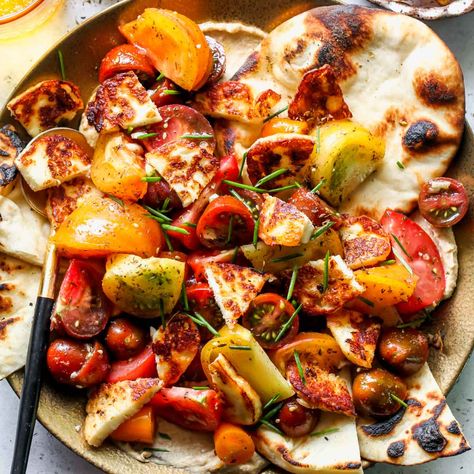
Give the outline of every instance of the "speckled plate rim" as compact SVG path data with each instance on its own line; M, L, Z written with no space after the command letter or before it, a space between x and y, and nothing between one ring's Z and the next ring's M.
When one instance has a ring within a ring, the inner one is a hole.
M57 77L57 49L61 48L66 57L84 58L84 51L78 52L79 45L88 51L86 64L97 64L104 53L118 42L120 38L115 26L124 15L130 20L147 6L160 6L180 11L200 21L211 18L242 20L269 30L288 18L312 7L341 3L345 1L317 0L273 0L271 13L253 9L254 19L252 13L253 1L239 0L194 1L180 0L126 0L106 9L77 27L50 49L30 70L11 96L40 80L50 77ZM442 304L437 311L437 317L430 330L439 331L445 335L447 354L433 353L430 359L430 365L444 393L452 387L463 368L474 346L474 322L465 317L474 305L474 243L471 237L474 226L474 210L472 205L468 216L456 230L456 235L459 245L461 266L458 287L452 299ZM42 391L38 413L39 422L54 436L77 454L104 471L113 474L168 474L186 471L166 466L141 463L108 442L101 449L93 449L86 445L77 429L84 417L85 398L54 384L46 383ZM472 203L474 196L474 132L467 125L459 155L464 159L454 161L448 174L465 182ZM96 82L96 67L88 68L80 61L77 67L78 77L73 72L69 77L80 85L82 91L90 92ZM9 376L8 381L17 395L21 392L23 370ZM5 108L0 116L0 122L12 122ZM97 37L102 40L101 47L97 49ZM106 37L101 37L98 30L108 33ZM222 11L226 12L226 18L222 18ZM271 468L266 472L276 472Z

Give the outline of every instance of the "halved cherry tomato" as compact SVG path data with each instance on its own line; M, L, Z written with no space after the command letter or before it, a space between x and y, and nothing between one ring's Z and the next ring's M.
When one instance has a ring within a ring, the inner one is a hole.
M245 315L242 322L243 326L252 331L252 334L262 347L266 349L275 349L284 345L292 339L297 334L299 326L299 320L297 315L293 320L291 326L287 329L282 338L277 343L275 340L284 326L289 320L295 311L295 309L289 301L277 294L273 293L264 293L257 296L252 302L248 311Z
M140 410L140 411L120 425L110 436L110 438L117 441L142 443L147 444L153 444L156 430L156 419L152 405L147 405Z
M181 387L162 388L151 400L151 404L155 409L156 414L170 422L191 430L202 431L214 431L220 423L222 412L222 403L217 393L213 390L197 390Z
M279 428L288 436L294 438L305 436L310 434L316 426L320 418L320 411L303 407L294 397L292 399L285 401L277 416Z
M135 380L139 378L157 377L155 356L153 351L151 345L147 345L143 351L134 357L127 360L114 362L112 365L106 381L109 383L113 383L125 380Z
M101 283L105 270L99 263L74 259L70 263L62 282L55 308L54 320L61 320L63 330L70 336L77 339L89 339L99 334L105 327L111 314L111 306L102 290Z
M422 187L419 196L418 202L420 211L423 217L436 227L449 227L458 223L465 215L468 209L469 201L467 193L462 183L454 179L445 177L440 177L425 182Z
M108 353L103 345L99 342L95 341L94 345L81 369L72 377L73 383L81 388L85 388L100 384L105 380L110 368Z
M234 248L231 250L220 251L218 250L196 251L190 254L187 261L194 273L194 275L197 281L207 281L204 269L204 265L211 262L220 263L228 263L232 262L235 252Z
M226 66L226 57L223 45L219 42L213 38L209 36L205 36L207 42L210 48L213 60L212 70L208 78L206 83L211 84L219 81L225 72Z
M282 118L276 117L267 121L263 127L261 133L261 137L265 137L279 133L287 133L308 134L308 125L306 122L294 120L287 118Z
M247 207L241 201L231 196L219 196L208 205L198 222L196 232L200 241L205 247L212 248L222 248L249 243L253 237L255 223L251 213Z
M142 202L147 205L154 208L161 209L165 203L165 200L167 203L166 208L170 210L182 210L182 204L176 192L170 187L166 181L162 179L161 181L149 183L147 189L146 193L142 199Z
M120 72L133 71L139 75L142 73L148 76L152 77L156 72L155 68L142 49L130 44L123 44L114 48L107 53L102 60L99 70L99 81L102 82Z
M127 318L119 318L112 320L107 330L105 341L108 348L115 358L121 360L128 359L135 356L139 353L143 351L147 342L147 338L144 329L131 321Z
M407 301L397 304L398 311L403 315L412 314L424 308L438 303L442 298L445 288L445 273L438 249L428 234L417 224L404 215L398 212L387 210L381 220L381 224L386 232L391 236L393 249L397 259L402 258L410 267L415 275L419 277L414 291Z
M234 465L243 464L250 461L255 452L255 445L251 436L240 426L225 422L218 427L214 434L214 441L216 456L227 465Z
M149 93L151 99L157 107L160 107L172 104L179 104L183 101L183 96L182 91L180 91L176 84L167 78L163 78L162 80L157 81Z

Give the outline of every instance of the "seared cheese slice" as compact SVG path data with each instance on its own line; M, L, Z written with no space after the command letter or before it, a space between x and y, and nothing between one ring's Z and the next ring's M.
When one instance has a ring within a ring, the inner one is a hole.
M15 181L18 176L18 171L14 162L15 159L22 150L24 146L23 142L16 133L14 126L6 125L0 128L0 195L6 196L13 189Z
M149 96L145 88L142 85L133 71L118 74L104 81L98 88L92 100L88 103L85 114L90 125L94 125L97 132L108 133L108 132L117 131L121 128L126 130L132 128L148 125L161 121L161 117L156 106Z
M290 247L295 247L309 242L314 229L314 227L308 217L294 206L268 194L264 194L264 201L260 215L260 223L258 231L259 238L268 245L280 245Z
M14 118L20 122L29 135L33 137L46 130L55 127L60 121L67 120L72 120L78 111L83 108L83 104L80 94L79 88L71 82L58 80L48 80L38 83L10 101L7 106Z
M82 133L90 147L94 149L96 145L99 138L99 133L96 129L93 123L89 123L88 116L87 118L88 104L86 110L82 113L80 122L79 127L79 131ZM96 93L97 89L95 89L90 98L87 104L94 102L96 97Z
M85 175L89 172L91 163L91 156L72 140L61 135L54 135L43 136L33 142L16 158L15 163L23 177L33 191L38 191L52 187L80 176Z
M232 327L235 323L248 309L251 302L258 294L269 277L269 275L262 274L249 268L227 263L206 263L204 269L209 285L213 292L217 304L227 325Z
M327 316L327 325L337 343L348 360L354 364L366 368L371 368L374 357L377 342L381 329L381 324L378 319L371 318L358 312L343 309L333 314Z
M212 385L223 397L224 401L224 418L228 421L243 425L252 425L256 423L262 414L262 404L259 396L249 383L242 377L238 375L231 363L223 354L219 354L215 360L208 367Z
M200 141L194 140L181 139L161 146L157 151L148 153L146 155L147 164L157 171L176 193L181 201L183 206L186 207L196 201L205 186L210 183L216 172L219 166L219 159L213 155L213 145L205 140Z
M121 425L121 424L134 415L160 390L162 383L160 380L152 378L143 378L132 381L127 380L111 384L102 384L98 390L93 393L89 399L86 408L87 415L84 422L83 431L84 437L88 444L95 447L99 447L107 437Z

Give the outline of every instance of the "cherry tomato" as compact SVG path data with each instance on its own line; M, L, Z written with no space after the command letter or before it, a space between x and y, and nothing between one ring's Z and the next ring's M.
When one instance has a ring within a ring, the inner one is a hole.
M287 436L294 437L301 437L310 434L316 426L320 417L320 413L318 410L308 409L297 402L295 398L290 400L286 401L280 410L277 417L277 423L280 428Z
M147 205L154 208L161 209L167 200L166 209L173 210L182 210L182 203L175 191L171 189L167 182L163 180L158 182L148 183L147 191L145 195L142 199L142 202Z
M178 104L182 102L183 97L182 93L176 85L170 80L166 78L162 78L164 79L157 81L149 93L151 93L150 97L157 107L160 107L173 104Z
M306 122L294 120L287 118L274 117L266 122L262 129L261 133L261 137L265 137L279 133L287 133L308 134L308 125Z
M253 335L262 347L266 349L275 349L284 345L292 339L298 332L299 324L298 315L294 318L292 323L278 342L274 342L281 330L291 317L296 310L289 301L277 294L273 293L264 293L257 296L252 302L248 311L243 318L243 326L252 331Z
M126 318L118 318L111 321L107 330L105 341L108 348L115 358L121 360L127 359L136 355L144 349L147 342L146 335L144 329L134 323Z
M99 70L99 81L102 82L120 72L135 71L139 76L141 72L147 76L152 76L157 72L143 50L131 44L123 44L114 48L107 53L102 60Z
M403 258L419 278L414 292L407 301L397 304L398 311L403 315L409 315L433 304L437 304L442 298L445 288L445 275L443 265L437 247L428 234L417 224L404 215L395 211L387 210L381 220L381 224L384 229L392 237L392 247L396 252L397 258Z
M190 107L178 104L167 105L157 108L163 120L140 130L144 133L153 133L158 135L140 141L150 153L155 151L164 144L176 141L188 134L202 134L213 135L213 130L209 122L201 113ZM214 138L205 140L214 144Z
M125 380L135 380L139 378L157 377L155 356L153 351L151 345L147 345L139 354L127 360L119 361L112 363L111 369L106 381L109 383L113 383Z
M467 193L462 183L454 179L445 177L440 177L425 182L422 187L419 196L418 202L420 211L423 217L433 225L439 227L449 227L458 223L465 215L468 209L469 201Z
M151 400L151 404L155 409L156 414L170 422L191 430L202 431L214 431L219 424L222 412L222 404L218 394L213 390L195 390L190 388L178 387L162 388Z
M212 262L219 263L230 263L234 259L235 251L234 249L221 251L217 250L197 251L194 252L189 255L187 262L193 270L196 281L207 281L204 269L205 265Z
M103 346L97 341L93 344L85 342L81 342L68 339L57 339L50 344L47 353L47 365L50 372L54 379L60 383L82 387L90 387L102 382L110 368L107 354Z
M231 196L219 196L208 205L198 222L196 232L200 241L205 247L212 248L222 248L231 247L248 243L252 240L255 224L252 215L247 206L237 199Z
M153 444L155 438L157 422L153 409L150 405L146 405L137 413L122 423L115 431L111 433L110 438L117 441L140 443L149 444Z
M66 334L77 339L90 339L97 335L105 328L111 313L111 305L106 298L102 290L101 282L105 271L100 264L88 261L72 259L63 279L56 304L53 320L59 320Z
M207 42L210 48L213 60L212 65L212 70L207 80L206 84L211 84L219 81L225 72L226 66L226 57L223 45L219 42L213 38L209 36L205 36Z

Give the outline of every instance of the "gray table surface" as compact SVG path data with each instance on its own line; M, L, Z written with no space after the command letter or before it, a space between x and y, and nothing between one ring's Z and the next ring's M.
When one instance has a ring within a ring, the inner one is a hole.
M57 440L38 424L34 434L28 472L32 474L59 474L66 473L95 474L101 472L75 454ZM458 58L464 71L467 91L467 119L474 128L474 12L462 17L438 21L431 24L437 33L442 37ZM458 419L463 426L468 439L474 444L474 361L471 357L458 381L448 397L448 401ZM0 474L9 472L15 434L18 400L6 381L1 381L0 386ZM117 2L113 0L68 0L51 25L50 30L45 33L50 45L66 30L71 28L86 17ZM427 465L404 468L381 465L376 466L369 471L374 474L450 474L459 471L474 473L474 450L455 458L440 460ZM38 52L32 57L26 57L23 53L21 69L18 64L7 66L3 60L0 82L0 104L8 96L9 90L22 73L26 72L29 63L33 62ZM5 58L4 54L15 43L5 44L0 43L0 57ZM356 0L360 4L364 4L364 0Z

